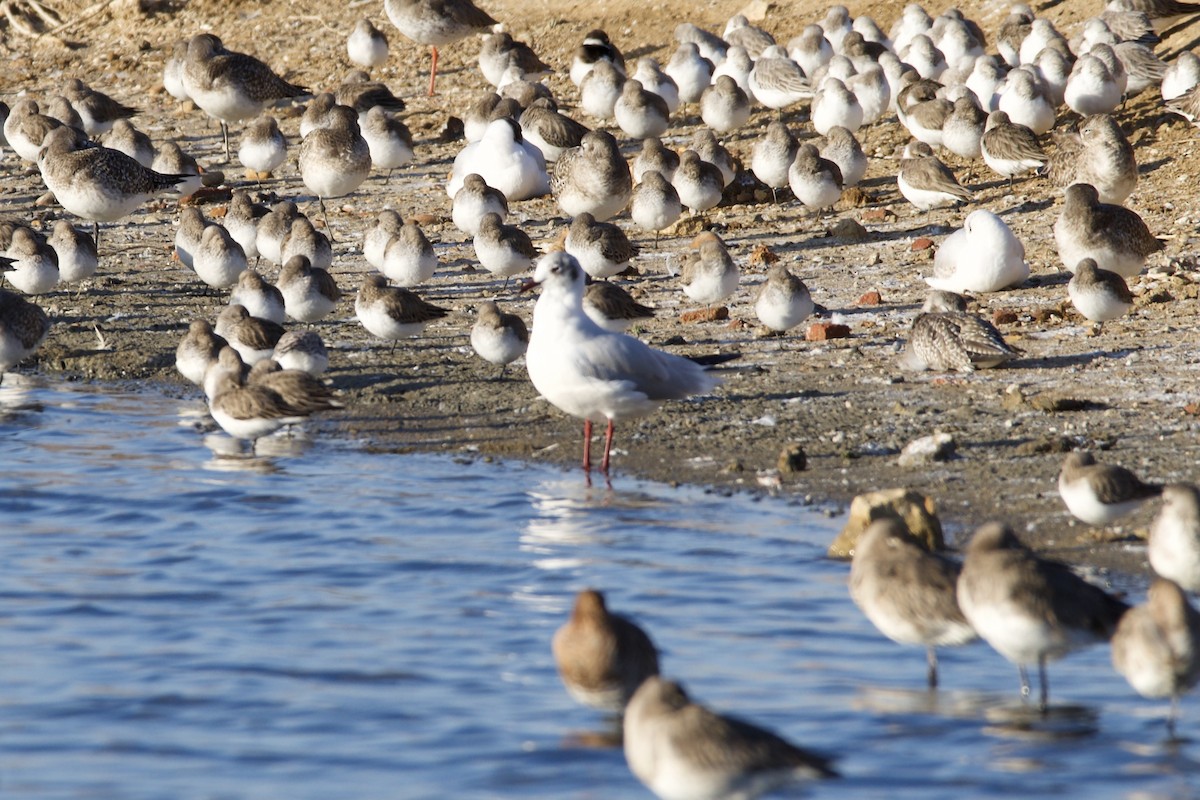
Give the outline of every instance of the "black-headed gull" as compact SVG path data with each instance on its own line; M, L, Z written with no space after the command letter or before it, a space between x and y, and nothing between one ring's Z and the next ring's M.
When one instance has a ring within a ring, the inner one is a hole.
M605 331L583 312L585 273L577 260L567 252L555 251L539 259L532 281L521 288L543 287L534 311L533 328L526 360L530 379L540 394L554 406L584 420L584 468L590 471L590 444L593 422L607 421L602 471L608 473L615 422L647 415L665 401L708 392L720 382L694 361L651 348L633 336Z

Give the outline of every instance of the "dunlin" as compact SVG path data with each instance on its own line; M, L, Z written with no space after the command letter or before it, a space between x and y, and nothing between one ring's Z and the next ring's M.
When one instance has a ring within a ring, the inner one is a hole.
M691 700L679 684L653 676L646 679L627 705L624 721L624 748L627 762L635 776L662 800L733 798L753 798L791 782L808 779L837 777L830 759L797 746L770 731L737 718L721 715Z
M472 236L476 234L483 216L489 213L498 213L502 220L508 216L508 203L503 193L489 186L479 174L469 174L464 177L463 185L454 196L452 206L452 222L462 232Z
M489 300L481 303L476 311L476 320L470 332L470 341L475 353L487 362L500 366L502 376L507 365L524 355L528 346L529 338L528 328L522 318L515 314L503 312L495 302Z
M84 126L82 119L74 108L65 97L59 95L46 98L39 107L43 114L57 120L63 124L83 130Z
M731 47L737 46L743 48L753 59L757 59L767 47L776 46L776 41L770 33L760 27L752 25L744 14L739 13L730 18L727 23L721 38Z
M489 92L481 97L467 108L463 114L464 136L468 142L479 142L487 131L487 127L493 120L507 118L517 121L522 113L520 105L516 100L509 98L502 98L494 92Z
M820 25L814 24L809 24L801 30L800 34L790 40L787 45L787 55L796 62L806 76L815 74L817 70L829 62L834 55L833 47L826 38Z
M181 149L179 145L174 142L169 141L161 144L150 165L152 170L161 174L178 175L188 175L188 179L176 184L175 191L184 196L192 195L203 186L203 180L196 159Z
M1134 299L1123 277L1117 273L1099 268L1093 259L1088 258L1082 260L1075 268L1068 284L1068 295L1073 305L1085 318L1100 325L1125 315L1133 307Z
M369 333L376 337L395 342L402 338L420 335L429 324L446 316L450 311L425 301L409 290L388 286L385 278L381 275L369 275L359 289L355 305L356 314L360 322Z
M571 81L579 88L587 75L598 62L605 61L623 75L625 68L625 63L621 52L613 43L605 31L597 29L590 31L574 54L569 74Z
M682 204L694 213L701 213L717 206L721 201L725 185L724 176L719 168L701 159L695 150L684 150L680 157L680 163L672 179L672 184L676 190Z
M314 130L302 142L299 148L298 163L302 179L307 189L317 195L326 231L333 236L326 215L324 199L344 196L354 191L365 181L372 165L371 151L359 128L357 115L352 108L338 105L331 110L331 126Z
M1200 592L1200 490L1192 484L1169 484L1162 490L1162 505L1150 529L1147 550L1149 563L1155 573L1178 584L1189 592Z
M385 209L378 214L374 225L365 232L363 242L363 254L368 263L377 269L381 269L388 244L399 232L404 223L399 213L390 209Z
M222 222L230 234L242 247L247 258L259 258L257 243L258 227L259 221L267 215L268 211L265 207L252 201L249 194L243 190L233 191Z
M956 591L961 566L940 554L927 550L898 519L878 519L866 528L856 543L850 572L849 587L852 600L877 629L891 640L901 644L924 645L927 651L927 683L932 688L938 686L938 662L936 648L940 646L958 646L974 641L976 633L959 608Z
M204 375L201 385L207 399L210 403L222 386L225 374L235 375L237 380L243 381L248 374L250 368L244 362L238 352L230 345L226 344L219 349L216 359L210 363Z
M677 42L692 42L696 44L701 55L709 60L715 65L720 65L725 59L728 48L728 44L720 37L689 22L685 22L677 25L674 31L674 37Z
M344 407L336 398L334 390L326 383L304 370L286 369L272 359L265 359L254 364L246 378L247 385L266 388L276 393L282 401L287 411L298 416L307 416L322 411Z
M1046 96L1038 78L1031 69L1019 68L1009 73L1001 90L998 108L1007 114L1013 123L1026 126L1038 135L1044 134L1053 127L1056 116L1054 107Z
M646 321L654 317L654 309L637 302L625 289L607 281L593 281L588 284L583 296L583 307L586 314L599 326L609 332L626 333L633 324Z
M631 166L632 177L635 184L643 180L644 174L650 171L656 171L669 182L673 179L680 162L679 154L674 150L665 146L660 138L651 137L643 140L642 147L633 160Z
M4 272L4 280L24 294L29 295L43 294L54 290L60 282L60 274L56 252L41 235L24 226L18 226L12 230L9 245L3 255L11 261L11 271Z
M245 167L258 173L272 173L283 164L287 156L287 141L274 117L267 115L259 117L243 131L237 153L239 162Z
M137 114L139 109L122 104L104 93L94 90L77 77L67 81L62 91L81 118L83 130L92 138L108 132L117 120L126 119Z
M703 232L694 239L691 246L695 250L685 257L681 265L680 277L684 293L693 301L711 307L734 294L737 289L740 277L739 272L724 243L717 235L711 232Z
M16 365L33 355L41 345L50 330L51 323L45 311L34 303L14 293L0 288L0 379Z
M211 416L223 430L235 439L254 441L278 430L286 425L298 424L304 420L307 414L297 409L297 403L289 402L276 391L266 386L247 383L238 372L226 371L219 374L214 383L214 394L209 405ZM314 409L338 407L334 402L323 405L319 404Z
M1038 667L1040 680L1039 707L1045 711L1048 699L1046 664L1084 646L1109 640L1128 605L1074 574L1067 565L1040 558L1022 544L1008 526L993 522L978 528L968 546L956 592L961 610L979 636L1019 669L1023 697L1030 693L1026 667L1035 663Z
M1054 226L1054 233L1059 255L1064 265L1070 270L1085 258L1092 258L1100 268L1115 272L1124 277L1133 277L1141 272L1147 257L1163 249L1163 243L1152 235L1145 223L1137 213L1122 206L1099 202L1097 189L1089 184L1075 183L1066 189L1064 206Z
M283 295L276 287L270 284L256 270L247 268L238 276L236 284L231 291L230 304L239 304L246 308L250 315L279 324L284 323L286 316Z
M188 331L178 345L176 351L176 368L181 375L192 383L199 386L203 384L209 367L215 363L221 350L228 345L225 339L214 332L212 326L205 320L193 320L189 325Z
M868 160L858 140L849 129L839 126L834 126L828 130L819 146L819 155L837 165L842 175L843 187L856 186L866 174Z
M920 313L914 321L900 363L901 369L916 371L927 370L942 372L953 370L967 372L999 366L1019 356L1019 351L1008 345L993 324L982 318L958 308L959 295L935 290L927 299ZM947 294L956 299L948 305L941 299Z
M1064 460L1058 479L1058 492L1071 515L1089 525L1101 527L1131 513L1148 500L1161 495L1163 486L1144 482L1128 469L1118 465L1099 464L1089 452L1071 452Z
M50 132L64 125L58 120L40 113L40 108L36 102L30 99L25 99L13 104L3 126L5 139L16 154L25 161L37 163L40 151ZM68 134L73 141L74 136Z
M565 250L577 260L580 266L589 276L599 279L605 279L618 274L626 269L637 252L622 229L615 224L597 221L593 215L585 212L576 216L570 224L564 243Z
M188 44L186 40L180 40L173 45L171 54L165 59L163 71L163 87L171 96L180 101L190 100L183 78L183 72L186 60Z
M372 167L382 170L387 170L389 179L393 170L411 162L414 156L412 136L407 126L401 120L389 115L380 105L370 109L366 114L361 127L361 133L367 144Z
M1045 167L1048 177L1053 184L1065 187L1075 183L1088 183L1095 187L1101 202L1120 204L1131 194L1137 183L1138 173L1135 152L1114 118L1108 115L1098 115L1082 120L1078 132L1062 134L1056 137L1057 148Z
M342 294L328 271L312 265L309 259L301 254L287 258L275 283L283 296L287 315L297 321L309 323L318 321L331 314Z
M680 103L694 103L699 101L702 94L712 84L714 67L712 62L700 55L695 43L685 42L679 44L663 71L672 78L677 85Z
M537 253L529 236L518 226L504 224L499 214L492 212L483 216L478 231L473 238L473 247L481 266L492 274L508 279L531 269Z
M389 47L386 36L374 26L370 20L365 18L359 18L347 39L346 45L349 61L368 69L384 65L388 59Z
M753 101L752 90L750 86L749 77L750 72L753 68L753 61L742 47L731 47L728 52L728 56L725 62L715 68L713 72L712 80L714 84L720 77L725 76L731 77L749 100Z
M942 145L949 151L965 159L978 159L982 157L982 146L981 142L985 127L987 116L981 109L973 95L959 98L954 102L952 111L943 124L942 133Z
M331 243L327 236L316 229L307 217L297 216L291 223L287 233L281 243L279 251L279 261L285 265L294 256L304 256L314 267L327 270L332 266L333 252Z
M624 83L621 95L617 100L614 107L614 116L619 127L628 136L635 139L642 139L662 136L668 128L670 112L666 103L660 95L644 90L639 80L631 79Z
M777 190L788 185L788 173L800 145L783 121L773 120L768 124L764 136L755 140L752 150L751 161L751 170L758 179L772 189L773 195L777 201Z
M1137 11L1145 13L1151 21L1156 31L1161 31L1171 27L1178 20L1184 17L1200 14L1200 4L1178 0L1109 0L1107 8L1120 11Z
M306 138L315 130L328 126L332 120L331 115L332 109L338 104L332 92L322 92L315 95L306 105L300 120L299 129L300 136L302 140Z
M729 186L734 180L736 176L736 164L732 155L717 138L715 133L707 127L699 127L689 142L687 148L695 152L704 161L717 167L722 174L723 188Z
M204 218L203 213L198 206L188 205L181 210L179 222L174 237L175 255L179 262L189 269L193 269L193 261L195 252L199 246L205 229L211 224Z
M124 153L132 158L145 168L151 168L155 157L155 149L149 137L145 134L137 130L129 120L123 118L115 121L108 131L100 137L100 143L106 147Z
M806 207L821 210L831 207L840 199L842 192L842 178L840 170L832 161L821 157L816 146L805 142L799 146L796 157L789 169L789 184L795 197Z
M89 234L77 230L66 220L58 220L55 224L51 235L48 239L48 244L56 251L59 273L60 283L74 283L92 277L98 266L98 257L95 242Z
M206 113L219 121L223 137L226 161L230 158L228 138L228 122L238 122L259 116L267 105L280 100L309 94L309 89L292 84L276 75L266 64L249 55L225 49L220 39L212 34L200 34L190 38L183 73L184 85L190 98Z
M1126 41L1117 44L1112 48L1129 76L1124 94L1128 97L1135 96L1148 89L1160 87L1168 67L1167 63L1158 57L1151 48L1143 44Z
M1085 54L1076 61L1065 88L1064 101L1069 108L1082 116L1098 114L1107 114L1115 110L1122 100L1122 92L1103 61L1093 55Z
M165 175L146 168L125 154L103 147L86 147L78 137L82 135L70 128L60 127L48 133L38 157L38 165L44 182L61 205L71 214L93 221L93 239L99 244L99 223L116 221L128 215L153 195L172 188L190 178L185 175Z
M629 168L612 135L603 131L591 131L583 136L579 147L565 151L556 162L551 186L558 206L568 215L574 217L587 212L600 221L607 220L624 210L631 196L632 184Z
M277 342L271 357L285 369L299 369L315 376L321 375L328 369L329 361L327 348L319 335L312 331L288 331Z
M605 121L613 119L615 111L615 105L621 94L626 78L625 74L612 64L606 61L599 61L593 65L582 79L580 85L580 107L591 117Z
M777 46L767 49L757 61L749 76L749 80L753 95L758 102L767 107L778 111L781 117L784 109L802 100L812 98L812 88L800 66L789 58L782 48Z
M1147 602L1129 610L1121 620L1112 638L1112 664L1141 696L1154 699L1170 697L1171 705L1167 720L1168 735L1174 739L1181 695L1200 683L1200 615L1191 604L1181 587L1167 579L1158 578L1150 585Z
M218 289L229 288L237 283L240 275L248 266L246 257L241 247L230 235L223 226L214 224L206 227L203 232L199 244L193 254L192 268L200 279L211 288Z
M385 83L371 80L370 75L363 70L355 69L349 71L334 92L335 103L353 108L360 115L360 126L362 119L372 108L379 107L390 113L399 113L407 109L404 100L394 94Z
M726 74L716 78L712 85L704 89L699 100L702 120L706 126L718 132L725 133L739 129L749 121L751 110L750 100L734 79Z
M931 99L920 101L906 107L902 106L899 119L914 138L938 149L943 146L943 127L953 112L953 104L947 100L936 97Z
M234 304L225 307L219 314L214 328L218 336L222 336L237 353L247 366L271 357L275 346L284 333L284 329L279 324L251 316L243 306Z
M634 188L630 204L630 216L635 225L644 230L654 232L656 247L660 231L673 225L682 215L682 203L674 186L657 171L652 170L643 174L640 183Z
M660 97L666 105L667 116L674 114L678 111L680 102L678 87L673 79L665 72L661 68L657 60L650 57L643 57L638 59L635 70L629 78L638 82L643 90ZM639 103L636 107L640 109L646 109L645 103ZM650 112L657 118L657 110ZM640 116L645 116L647 111L643 110Z
M448 195L452 198L461 186L466 175L474 173L484 178L488 185L501 191L509 201L520 200L541 196L551 191L544 158L538 148L524 140L518 123L507 117L489 122L483 137L477 142L468 145L456 156L447 188Z
M583 136L590 131L586 126L559 112L552 101L539 99L521 114L519 121L524 138L540 150L547 162L556 161L564 151L581 145Z
M544 288L535 308L533 329L526 361L530 378L538 392L555 406L569 414L584 419L584 468L590 470L590 447L593 421L608 420L601 471L608 472L615 422L649 414L665 401L711 391L719 382L695 362L651 348L631 336L607 332L592 321L581 308L585 286L585 274L575 257L559 250L542 257L528 286L540 285Z
M953 173L933 152L929 145L922 142L913 142L906 150L906 157L901 159L897 180L899 191L908 201L922 211L969 202L972 198L971 192L960 185Z
M302 216L293 200L285 200L275 204L267 214L260 219L256 234L256 248L261 256L274 264L282 264L282 247L291 229L293 222Z
M618 714L623 713L630 699L645 680L659 674L658 653L651 639L638 625L622 615L609 611L603 593L587 588L577 594L569 620L557 630L552 640L552 650L559 674L570 696L581 704Z
M781 333L790 330L801 323L813 313L814 305L809 290L802 280L791 273L783 263L775 263L769 269L766 281L759 287L754 306L755 313L761 323L772 331Z
M554 69L542 61L527 43L514 40L510 34L502 31L484 36L478 58L479 67L486 80L494 86L500 86L501 78L507 69L515 66L527 79L535 80L550 75Z
M391 22L403 35L419 44L430 45L432 53L432 63L428 96L434 96L438 56L438 47L464 38L483 29L489 28L497 23L489 14L475 6L470 0L385 0L385 10Z
M993 292L1021 284L1029 277L1030 271L1025 259L1025 248L1009 227L996 215L987 209L978 209L967 216L962 227L944 240L934 256L934 275L925 280L933 288L951 292Z
M1047 162L1047 158L1033 131L1026 126L1013 123L1005 112L997 110L990 113L980 142L983 159L990 169L1009 180L1010 186L1015 175L1038 169Z

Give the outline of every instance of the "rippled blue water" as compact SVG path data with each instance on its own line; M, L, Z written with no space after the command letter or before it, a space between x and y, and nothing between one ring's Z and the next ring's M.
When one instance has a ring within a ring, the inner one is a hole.
M1023 733L1004 721L1017 702L1015 671L983 644L944 653L942 692L924 692L924 653L886 642L858 613L845 592L846 565L822 558L836 524L791 505L616 479L612 490L586 487L579 474L517 464L460 463L447 457L372 455L347 442L293 443L278 457L248 461L215 456L190 421L198 404L147 394L98 393L59 386L15 387L11 376L0 391L0 798L650 798L629 772L619 749L588 746L607 727L598 714L572 704L555 675L548 643L579 587L603 587L613 608L632 614L657 639L667 674L683 680L694 697L836 755L846 778L812 787L804 796L849 798L1080 797L1193 797L1200 791L1197 744L1163 745L1162 704L1139 700L1111 670L1104 647L1071 656L1051 669L1052 700L1082 707L1087 719L1066 718ZM1200 714L1190 699L1181 732L1200 736Z

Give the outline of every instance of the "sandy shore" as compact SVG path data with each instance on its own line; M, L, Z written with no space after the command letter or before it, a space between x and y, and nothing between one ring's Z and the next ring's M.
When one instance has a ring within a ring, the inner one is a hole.
M1195 480L1198 450L1195 366L1200 360L1195 261L1194 128L1164 111L1156 93L1131 99L1118 118L1138 153L1142 181L1128 202L1168 244L1134 286L1137 309L1096 336L1071 307L1051 234L1062 196L1040 177L1018 181L1012 190L983 167L951 162L977 197L966 209L919 213L898 195L894 177L907 135L892 117L859 133L871 162L861 193L820 217L741 180L728 192L725 204L652 246L644 236L635 272L621 281L658 315L638 333L651 344L682 353L739 352L715 395L665 406L656 416L618 428L616 471L663 480L802 496L834 509L860 492L903 484L935 497L952 542L989 518L1008 519L1031 543L1073 560L1140 574L1147 568L1136 539L1154 513L1147 507L1121 528L1098 533L1071 522L1056 493L1055 478L1065 450L1085 447L1157 481ZM491 298L529 318L535 298L516 294L476 268L471 242L451 225L444 178L460 145L437 142L448 118L486 88L474 65L475 41L444 48L438 98L423 96L429 54L394 33L377 3L354 5L348 14L308 0L231 9L212 1L142 12L135 3L118 3L61 35L73 47L9 35L4 44L10 63L0 97L11 104L19 91L45 97L67 76L77 75L143 111L135 123L157 141L173 138L234 185L246 183L237 165L222 164L219 130L161 91L161 64L175 41L211 26L231 48L253 52L300 84L330 89L348 68L342 43L354 17L367 14L390 35L393 57L379 76L410 103L405 119L417 140L417 161L388 181L381 174L329 209L337 253L333 271L347 296L334 316L316 327L332 350L330 378L345 395L347 409L315 423L325 434L358 437L381 449L430 450L576 464L581 450L579 425L538 398L519 363L503 377L473 354L467 339L476 303ZM173 370L174 347L193 317L213 319L226 297L211 294L171 256L177 203L166 198L103 231L101 273L82 289L41 298L56 321L36 368L69 379L155 383L181 395L196 395ZM999 213L1025 243L1033 277L1019 289L979 297L975 309L988 316L1007 310L1001 330L1025 355L1008 368L966 375L901 374L895 358L924 294L933 255L918 240L939 241L979 206ZM353 293L370 269L361 254L361 235L387 206L418 220L437 247L440 269L422 295L455 311L423 337L395 348L372 341L353 317ZM564 70L583 33L599 24L628 52L669 58L673 25L690 3L603 3L596 5L501 1L483 4L564 71L550 83L569 108L578 97ZM755 289L764 278L763 247L804 279L829 317L850 326L850 338L822 342L760 336L752 308ZM690 308L672 275L696 230L714 228L728 242L742 270L742 287L729 305L728 321L684 324L679 317ZM47 229L65 212L38 200L45 190L36 171L6 154L0 213ZM539 244L549 247L567 223L550 199L515 203L513 215ZM939 431L955 437L957 457L927 466L901 467L897 455L907 442ZM275 179L250 187L265 201L298 196L311 214L316 207L299 182L293 159ZM784 41L825 11L810 3L773 11L764 24ZM772 115L758 111L749 125L723 141L744 160ZM693 18L717 30L743 3L717 1ZM776 471L781 450L802 447L808 468L792 475ZM681 149L699 123L694 109L685 109L668 142ZM1047 10L1065 32L1097 3L1080 8ZM845 239L829 233L846 218L862 224L862 235ZM280 109L281 123L294 144L300 109ZM886 30L903 3L870 7ZM220 215L225 199L219 194L202 206L207 216ZM805 112L792 113L792 128L811 137ZM1159 50L1171 55L1191 38L1184 31ZM1000 24L999 11L978 18L990 33ZM877 306L861 301L872 290L883 299ZM83 8L63 3L65 17Z

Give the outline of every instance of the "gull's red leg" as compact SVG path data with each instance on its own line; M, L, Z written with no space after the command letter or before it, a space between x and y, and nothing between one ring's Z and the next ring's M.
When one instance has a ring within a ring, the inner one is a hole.
M593 430L593 424L591 420L584 420L583 468L586 472L590 472L591 465L590 460L591 441Z
M438 59L438 51L436 45L430 49L432 49L432 61L431 76L428 94L431 97L435 95L435 89L436 71Z
M614 422L609 418L606 430L604 454L602 462L601 471L607 475L610 463L610 454L614 433Z

